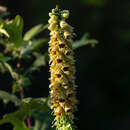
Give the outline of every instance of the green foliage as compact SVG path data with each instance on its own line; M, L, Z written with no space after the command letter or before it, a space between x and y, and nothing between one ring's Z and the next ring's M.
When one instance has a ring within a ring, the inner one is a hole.
M18 15L13 19L11 20L7 19L3 19L4 14L3 15L3 17L0 12L1 19L0 17L0 45L4 48L0 53L0 72L7 72L11 75L12 79L12 92L13 94L8 93L4 91L0 90L0 97L3 101L5 103L12 102L17 106L19 106L19 109L15 112L8 114L5 115L0 121L0 125L4 124L5 123L10 123L14 126L14 130L29 130L29 129L26 125L25 120L27 116L31 116L33 117L35 121L35 125L30 129L33 130L51 130L51 122L50 122L52 117L50 115L48 100L47 98L39 98L35 99L31 98L26 98L21 101L16 95L15 97L15 93L19 92L19 93L26 88L31 85L31 79L30 79L32 72L40 70L40 68L47 65L49 59L48 52L42 52L41 50L48 41L48 39L43 37L44 38L36 38L36 36L46 29L49 26L47 25L40 24L33 27L28 31L24 34L23 33L23 25L24 23L22 17ZM79 40L74 42L73 45L73 49L77 49L78 48L86 45L90 45L93 47L98 43L96 39L89 40L87 34L86 34ZM27 61L32 63L28 66L25 65L27 64L21 64ZM67 123L69 122L64 122L65 128L69 128ZM71 116L70 118L65 116L63 117L65 121L67 117L71 120ZM62 120L57 120L57 123L63 120L61 119ZM3 13L7 14L8 14L6 11Z
M40 98L36 99L30 98L26 98L28 99L24 99L23 103L20 109L15 112L8 114L5 115L1 121L0 119L0 124L9 123L10 123L14 126L14 130L29 130L26 125L24 121L26 117L30 114L32 110L37 109L45 110L46 112L47 106L47 99L45 98Z
M15 95L14 95L4 91L0 90L0 100L1 98L6 105L8 102L13 102L16 106L20 106L21 104L20 98L19 100Z
M15 43L15 46L18 47L22 44L23 44L22 36L23 26L23 20L21 16L17 15L14 20L8 22L4 25L7 32L8 32L9 36L10 36L8 40L11 42Z
M24 36L24 40L32 40L30 39L34 38L34 36L35 36L41 32L45 29L46 29L48 25L42 26L44 25L41 24L37 25L32 28L27 32L26 32Z
M1 36L2 34L9 38L10 37L6 30L4 29L3 28L3 24L1 24L0 27L0 32Z
M4 62L5 67L7 68L11 75L13 79L18 79L18 75L8 63Z
M0 62L6 62L10 60L11 58L12 57L4 56L3 53L0 53Z
M87 32L86 34L84 34L80 40L73 42L72 47L73 45L73 49L75 49L79 48L83 46L90 45L93 47L95 47L96 44L98 44L98 41L94 39L89 40L89 36Z
M53 130L52 126L51 128L51 124L52 118L50 113L49 115L50 111L47 111L49 110L42 112L44 111L37 110L33 110L32 113L32 117L36 118L35 119L35 124L33 128L30 130Z

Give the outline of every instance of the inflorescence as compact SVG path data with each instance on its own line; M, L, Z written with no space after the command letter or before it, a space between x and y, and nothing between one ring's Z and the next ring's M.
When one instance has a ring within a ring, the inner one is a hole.
M49 13L50 18L48 22L49 22L49 26L48 28L50 31L49 51L50 59L49 63L50 65L50 75L51 73L50 82L51 82L49 87L50 89L51 105L51 109L53 109L54 115L55 117L54 124L58 130L72 130L74 129L74 125L73 121L74 117L73 113L76 109L77 100L76 99L76 93L75 76L74 78L75 71L73 53L72 47L73 29L65 20L69 17L69 11L67 10L60 10L57 6L56 8L51 10L53 11Z

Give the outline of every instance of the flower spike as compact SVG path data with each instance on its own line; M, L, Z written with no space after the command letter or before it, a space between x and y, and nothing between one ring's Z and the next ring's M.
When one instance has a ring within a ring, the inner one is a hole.
M75 76L74 78L75 71L73 53L72 47L73 29L65 20L69 17L69 11L67 10L60 10L57 5L56 8L52 10L49 14L50 18L48 21L49 25L48 29L50 30L49 52L50 58L49 65L50 63L50 75L51 73L50 82L50 87L49 85L50 90L51 104L51 109L53 109L55 118L54 123L55 127L56 125L57 130L74 130L74 123L73 121L74 117L73 113L76 109L77 100L76 97L76 93Z

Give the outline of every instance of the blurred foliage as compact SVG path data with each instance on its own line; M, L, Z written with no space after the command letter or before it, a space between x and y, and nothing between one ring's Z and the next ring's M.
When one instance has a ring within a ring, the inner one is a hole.
M20 106L21 104L21 100L17 98L14 94L11 94L7 92L0 90L0 100L1 98L6 105L8 102L13 102L16 106Z
M14 126L14 130L29 130L29 129L26 124L25 119L29 116L33 117L35 121L34 126L30 129L33 130L48 130L52 129L51 126L51 120L52 118L50 113L49 108L48 98L35 98L35 99L28 97L29 98L24 98L24 90L31 85L32 81L31 80L32 73L37 71L41 69L42 67L47 65L49 59L48 52L44 52L44 53L41 51L46 43L47 43L49 39L45 37L46 38L36 38L39 34L47 29L48 25L39 24L33 27L23 34L24 23L22 17L18 15L13 19L3 18L1 15L0 22L0 45L3 49L0 53L0 72L10 74L10 75L12 79L12 94L9 93L5 91L0 90L0 97L3 101L4 103L13 102L17 107L18 105L19 109L12 113L7 114L2 117L4 118L0 120L0 124L10 123ZM80 40L76 41L73 42L73 49L75 49L85 45L89 45L94 46L98 43L97 40L93 39L92 40L88 38L86 34L84 34L84 35ZM15 94L16 94L19 93L21 99L18 98Z
M22 104L22 105L18 111L8 114L4 115L3 119L1 121L0 119L0 124L9 123L13 124L14 128L14 130L29 130L29 127L28 129L24 121L26 117L30 114L31 111L35 109L40 109L41 107L41 110L46 111L47 108L48 110L47 106L47 102L46 98L41 98L37 99L27 98L27 99L25 98Z
M73 48L74 49L87 45L91 45L92 47L96 47L94 46L98 44L98 41L94 39L89 40L89 34L87 33L85 34L84 34L80 40L76 41L72 44Z

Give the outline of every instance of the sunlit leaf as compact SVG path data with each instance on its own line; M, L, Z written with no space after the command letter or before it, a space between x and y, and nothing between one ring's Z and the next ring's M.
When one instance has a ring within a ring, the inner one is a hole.
M5 26L5 28L9 35L10 36L8 40L11 42L15 43L16 48L18 46L19 46L24 43L23 39L22 38L23 24L23 20L21 16L17 15L14 20L8 22Z
M0 27L0 34L3 34L9 38L10 37L6 30L5 29L1 29Z
M6 105L8 102L13 102L16 106L20 106L21 104L20 98L19 100L15 95L14 95L4 91L0 90L0 100L1 98Z
M2 63L5 65L5 66L9 71L13 79L18 79L18 75L13 69L7 62Z
M32 28L27 32L26 32L24 36L24 40L30 40L35 36L41 32L45 29L46 29L48 25L45 25L45 26L41 24L37 25Z

